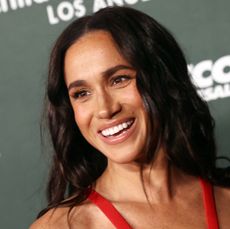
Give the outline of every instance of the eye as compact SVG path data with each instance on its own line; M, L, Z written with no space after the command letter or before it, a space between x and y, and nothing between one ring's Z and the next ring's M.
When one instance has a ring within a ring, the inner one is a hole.
M91 93L86 90L79 90L81 91L76 91L71 94L70 96L74 99L81 99L85 98L90 95L90 94Z
M121 76L117 76L113 78L112 79L112 85L120 85L121 84L122 85L128 83L131 77L127 75L119 75Z

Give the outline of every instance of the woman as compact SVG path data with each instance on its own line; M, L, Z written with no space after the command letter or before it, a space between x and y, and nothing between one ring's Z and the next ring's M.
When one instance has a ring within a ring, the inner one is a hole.
M48 188L48 206L40 213L37 221L32 225L30 229L45 228L184 228L229 228L230 196L230 184L229 171L217 169L215 165L216 151L214 136L214 124L207 105L197 94L190 80L185 59L178 45L170 33L152 18L136 10L123 7L105 8L92 15L74 21L61 35L55 45L51 56L47 92L47 109L49 128L54 149L53 161Z

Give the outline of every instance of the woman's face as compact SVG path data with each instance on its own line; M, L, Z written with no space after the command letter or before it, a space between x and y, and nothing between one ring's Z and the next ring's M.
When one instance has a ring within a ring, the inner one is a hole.
M64 64L65 76L65 80L68 90L71 103L74 113L76 122L82 134L88 142L106 156L109 160L119 163L128 163L134 161L142 153L147 137L147 115L143 103L136 86L136 72L133 66L130 65L119 52L110 34L104 31L93 31L84 35L71 46L67 51Z

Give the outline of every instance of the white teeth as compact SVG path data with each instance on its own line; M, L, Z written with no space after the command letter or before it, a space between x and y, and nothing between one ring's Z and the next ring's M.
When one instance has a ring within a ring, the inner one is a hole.
M101 132L104 137L105 135L105 137L113 135L119 132L124 129L128 128L133 122L134 121L129 121L125 122L116 126L106 129Z
M118 129L119 127L119 131L121 131L123 129L123 125L121 124L119 124Z
M111 127L109 130L109 134L112 135L114 134L114 131Z
M114 129L115 133L118 133L119 131L119 126L115 126Z
M109 133L109 131L107 130L103 130L102 133L104 136L108 135Z
M127 128L128 124L126 123L124 123L122 124L123 128Z

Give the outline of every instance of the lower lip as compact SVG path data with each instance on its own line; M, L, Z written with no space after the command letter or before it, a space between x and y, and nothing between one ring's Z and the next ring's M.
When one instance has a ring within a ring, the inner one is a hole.
M124 142L124 141L128 139L129 137L134 131L136 123L136 120L134 120L134 121L131 126L131 127L124 131L120 134L116 136L105 137L100 133L99 132L99 136L105 143L113 145Z

